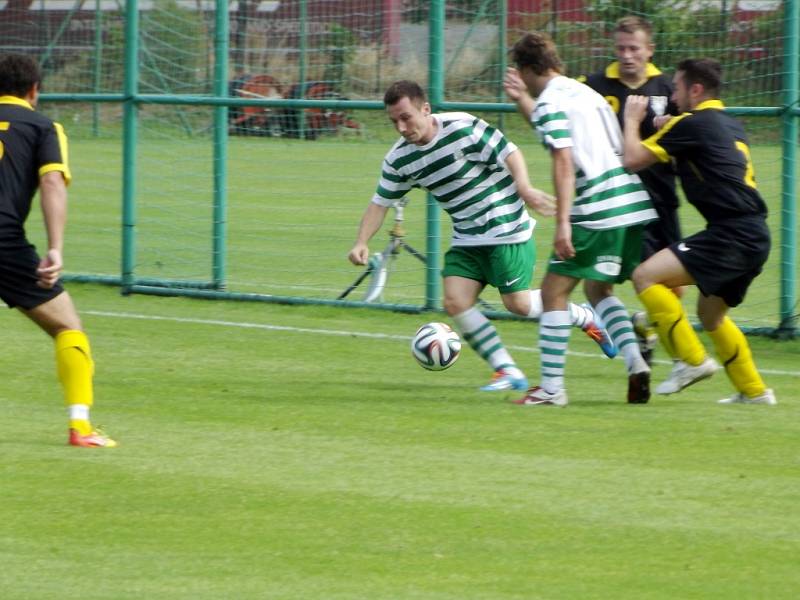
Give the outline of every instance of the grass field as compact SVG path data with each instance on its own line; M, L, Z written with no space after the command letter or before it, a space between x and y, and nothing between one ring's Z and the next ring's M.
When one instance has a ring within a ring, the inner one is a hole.
M120 440L120 448L103 452L66 447L65 419L47 338L15 312L2 317L6 351L0 395L3 460L0 469L0 597L7 600L76 597L91 599L355 599L796 598L800 583L799 459L800 419L800 343L751 338L756 360L779 399L777 407L718 406L715 401L731 392L724 375L644 406L626 406L624 364L603 358L583 336L573 333L566 372L571 403L567 408L517 407L508 402L513 396L479 393L489 371L469 349L450 370L435 374L419 368L409 355L408 338L424 320L441 316L119 295L114 288L72 284L69 288L82 311L97 363L95 420ZM499 332L531 377L538 371L537 328L533 323L500 322ZM660 381L670 367L659 361L653 378Z

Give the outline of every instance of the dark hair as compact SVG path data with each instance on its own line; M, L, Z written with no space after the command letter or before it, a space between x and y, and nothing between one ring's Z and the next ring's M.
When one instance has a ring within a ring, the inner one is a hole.
M10 95L22 98L28 94L34 85L41 82L41 72L36 61L28 56L21 54L1 54L0 59L0 95Z
M553 41L545 32L533 32L527 34L517 41L511 50L511 59L519 69L529 67L538 75L544 75L549 69L562 73L564 68Z
M638 16L629 15L621 18L617 21L613 30L613 34L620 33L625 33L632 34L638 31L643 31L647 36L650 41L652 38L653 30L650 22L643 18Z
M719 62L713 59L707 58L699 58L697 59L685 59L678 64L676 70L683 73L683 80L687 87L697 83L703 86L707 95L715 98L719 97L722 84L722 68Z
M409 98L410 101L419 107L427 101L427 97L425 92L419 84L413 81L407 80L400 80L391 84L385 93L383 101L385 106L390 106L395 104L405 97Z

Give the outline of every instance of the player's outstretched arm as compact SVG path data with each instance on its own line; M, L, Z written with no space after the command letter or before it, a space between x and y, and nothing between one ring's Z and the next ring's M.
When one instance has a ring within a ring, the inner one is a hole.
M370 202L362 218L355 243L348 255L350 262L356 265L366 265L369 258L369 253L368 242L380 228L384 220L389 207L380 205L374 202Z
M40 180L40 191L41 205L48 242L48 249L37 270L38 280L37 285L48 289L54 286L61 274L63 267L62 252L67 210L67 196L66 185L62 173L58 171L52 171L42 176Z

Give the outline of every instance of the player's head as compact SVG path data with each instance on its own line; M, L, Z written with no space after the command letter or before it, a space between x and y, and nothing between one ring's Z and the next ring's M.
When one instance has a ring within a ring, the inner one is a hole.
M396 129L408 142L423 146L430 141L435 133L435 125L431 116L431 108L424 91L418 83L407 80L400 80L391 84L384 95L384 103L389 117Z
M671 98L681 112L689 111L705 100L719 98L722 85L722 69L720 63L714 59L704 58L697 59L687 59L680 62L677 66L673 81L675 89Z
M510 52L511 57L528 89L534 96L538 96L543 89L547 79L553 75L564 73L564 67L553 41L545 32L532 32L525 35L515 43Z
M20 98L24 98L37 91L41 80L41 72L35 60L26 55L10 53L0 55L0 95L10 95Z
M619 66L620 76L624 79L644 79L646 72L647 66L652 58L655 46L652 41L652 26L646 19L636 16L626 16L617 21L613 31L614 50Z

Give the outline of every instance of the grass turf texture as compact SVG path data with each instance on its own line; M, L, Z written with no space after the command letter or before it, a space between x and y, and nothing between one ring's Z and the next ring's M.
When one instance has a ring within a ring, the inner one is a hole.
M714 401L731 393L722 373L673 397L656 397L646 406L624 405L624 363L605 359L583 335L573 331L566 369L571 404L565 409L515 407L507 401L515 396L477 392L490 373L468 348L451 370L433 374L416 366L407 341L421 323L437 316L119 295L108 287L72 284L70 289L84 315L97 362L95 422L106 424L122 445L113 451L67 448L64 416L47 338L15 312L2 317L5 336L15 344L6 354L0 400L6 418L0 422L4 459L0 468L0 588L3 598L53 598L74 592L85 598L368 598L483 599L506 598L794 598L800 585L797 463L800 343L751 338L756 359L780 399L777 407L717 406ZM535 324L500 321L500 334L532 378L538 370ZM658 363L653 381L663 379L670 366ZM391 336L370 339L359 332Z

